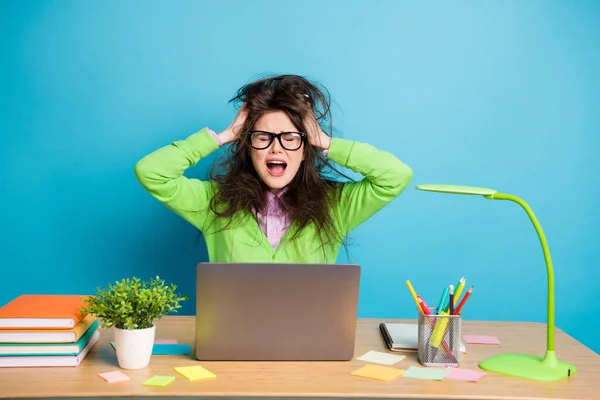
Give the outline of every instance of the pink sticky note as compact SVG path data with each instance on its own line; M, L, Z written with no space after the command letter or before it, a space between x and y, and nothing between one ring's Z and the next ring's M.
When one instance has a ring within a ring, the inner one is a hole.
M484 376L486 375L486 372L481 371L477 371L465 369L455 368L448 368L449 372L444 378L456 380L476 382Z
M158 339L153 343L158 344L178 344L178 341L174 339Z
M104 380L109 383L124 381L129 379L129 377L120 371L110 371L112 372L101 373L97 375Z
M501 344L500 340L496 337L495 336L475 335L463 335L463 338L467 344L482 344L499 345Z

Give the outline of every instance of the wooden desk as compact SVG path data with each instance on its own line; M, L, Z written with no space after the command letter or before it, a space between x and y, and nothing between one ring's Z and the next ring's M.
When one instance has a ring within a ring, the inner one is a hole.
M441 381L427 381L400 377L389 383L351 376L350 372L366 363L355 360L344 362L201 362L203 366L217 374L217 380L190 382L175 372L174 367L196 364L193 347L194 339L194 316L171 316L157 322L157 339L173 338L193 346L190 356L153 356L149 368L124 372L131 377L129 381L109 384L100 379L96 374L118 369L116 355L109 343L113 338L112 332L103 331L101 339L78 368L0 368L0 398L43 398L66 397L74 398L109 397L113 400L132 396L141 397L197 398L201 397L226 398L273 397L292 399L305 398L337 398L459 399L600 399L600 356L557 329L555 341L559 357L574 364L578 369L578 373L565 381L543 383L489 374L476 383L447 380ZM468 345L466 354L461 357L461 367L476 369L479 360L499 352L512 351L545 354L545 325L534 323L514 323L463 321L463 333L497 335L502 341L502 346ZM355 353L357 357L370 350L386 351L378 330L379 319L358 319ZM164 388L145 387L140 384L154 374L173 375L176 380ZM408 353L407 357L395 366L404 369L418 364L415 353ZM384 320L388 322L415 322L411 321Z

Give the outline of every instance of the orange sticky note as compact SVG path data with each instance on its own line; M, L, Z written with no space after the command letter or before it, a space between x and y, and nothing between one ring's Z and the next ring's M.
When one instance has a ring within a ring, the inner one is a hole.
M378 365L368 364L352 372L351 371L351 375L363 377L378 380L384 381L388 382L393 380L402 375L405 371L397 368L387 367Z

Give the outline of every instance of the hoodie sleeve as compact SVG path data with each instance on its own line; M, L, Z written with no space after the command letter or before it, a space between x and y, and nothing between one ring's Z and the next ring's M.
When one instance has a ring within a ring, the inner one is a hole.
M176 141L147 155L137 162L134 169L135 175L143 188L156 199L202 231L210 208L210 202L215 190L210 182L184 176L184 172L189 168L195 165L202 159L218 149L219 145L216 139L206 127L183 140Z
M379 149L369 144L337 138L333 138L331 142L327 157L341 166L363 175L363 179L357 182L345 183L341 189L340 198L335 211L342 233L346 235L368 219L397 197L405 190L412 179L413 175L412 169L391 153Z

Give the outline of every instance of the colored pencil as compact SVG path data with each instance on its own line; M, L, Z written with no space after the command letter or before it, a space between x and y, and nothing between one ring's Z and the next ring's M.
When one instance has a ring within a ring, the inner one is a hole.
M463 276L455 288L454 303L453 305L456 306L460 297L461 294L466 284L466 280Z
M450 315L454 314L454 285L450 285L449 294L450 299L449 304L449 313Z
M454 313L454 314L459 315L464 305L471 294L473 290L473 287L471 287L465 294L462 300L459 304Z
M421 308L418 300L417 295L409 280L406 280L406 284L416 304L418 309L422 312L423 312L422 308Z

